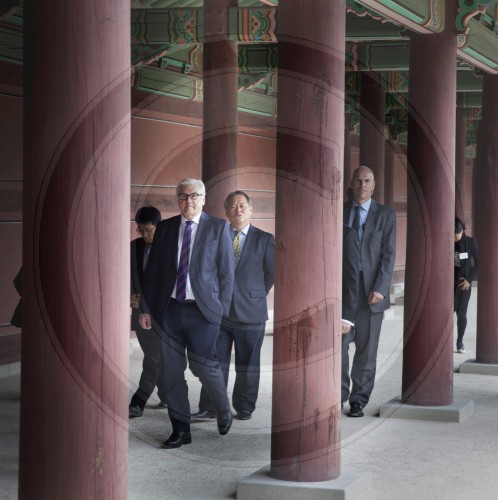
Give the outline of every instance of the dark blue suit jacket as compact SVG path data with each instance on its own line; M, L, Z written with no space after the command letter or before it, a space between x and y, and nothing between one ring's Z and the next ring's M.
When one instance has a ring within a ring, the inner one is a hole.
M229 319L243 323L264 323L268 318L267 302L266 297L274 283L275 263L275 241L273 235L250 225L242 251L235 268L235 282L232 306L230 312Z
M206 320L211 323L220 323L222 316L228 314L234 283L234 261L228 223L202 212L191 254L189 266L189 277L196 303ZM144 302L141 306L143 311L151 314L156 322L160 322L173 292L177 276L178 241L181 218L180 214L162 221L157 226L144 279L143 288Z

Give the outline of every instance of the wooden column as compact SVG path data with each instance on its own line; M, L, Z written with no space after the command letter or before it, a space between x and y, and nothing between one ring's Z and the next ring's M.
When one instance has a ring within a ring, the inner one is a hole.
M127 493L128 391L130 159L130 3L123 0L90 0L67 2L26 0L24 4L24 109L23 274L24 280L22 350L19 485L19 498L23 500L87 499L126 499Z
M344 134L345 138L344 145L344 177L343 175L344 183L344 196L346 196L347 191L350 186L351 182L352 173L351 158L351 149L352 145L351 136L352 135L351 128L351 124L352 118L350 113L345 113L345 123Z
M385 168L384 196L384 203L388 206L392 207L394 202L394 160L395 154L394 149L396 144L394 139L390 138L385 141L385 152L384 156Z
M202 157L202 177L207 189L207 193L205 210L210 214L225 218L223 202L227 194L237 188L237 135L238 113L237 109L238 87L238 43L229 39L229 8L238 6L237 0L209 0L204 7L204 25L205 33L203 63L203 122Z
M412 34L410 44L410 79L407 159L408 163L407 244L405 284L404 335L402 395L403 402L420 406L449 405L453 403L453 318L454 226L454 184L456 91L456 36L454 32L455 1L446 1L446 31L429 36Z
M376 73L362 72L361 77L360 110L360 165L368 166L374 173L376 183L374 197L377 202L384 203L384 165L385 135L384 131L385 123L385 104L384 93L381 88Z
M455 168L455 207L456 215L460 217L462 221L466 222L465 219L466 193L466 120L462 115L462 108L458 108L456 116L456 145Z
M276 250L275 316L272 415L271 476L277 479L293 481L321 481L337 478L340 474L341 286L342 232L342 186L344 134L344 83L345 1L316 0L312 8L304 8L300 0L288 0L279 6L279 71L276 202Z
M476 360L479 363L498 363L498 311L496 306L498 302L498 260L496 254L496 249L498 245L498 233L496 229L496 216L498 208L498 202L496 194L498 190L498 152L496 147L498 143L498 79L496 75L483 74L483 115L480 123L477 147L475 184L475 214L476 234L480 236L477 242L479 246L479 262L477 324Z

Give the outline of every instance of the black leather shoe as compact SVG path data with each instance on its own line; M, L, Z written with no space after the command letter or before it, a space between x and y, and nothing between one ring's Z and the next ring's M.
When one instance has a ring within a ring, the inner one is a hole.
M241 410L237 412L236 418L239 420L250 420L252 417L252 415L250 411L246 410Z
M141 417L143 414L143 408L137 405L129 405L129 418L134 418Z
M350 404L350 411L348 415L351 417L364 417L363 408L359 403L354 402Z
M219 413L217 417L217 420L218 430L221 435L226 435L229 431L231 427L233 419L233 416L231 410L227 410L227 411Z
M217 413L206 410L202 410L195 413L191 414L191 421L205 421L216 418L216 414Z
M171 449L178 448L185 444L190 444L192 441L190 432L184 431L174 431L169 438L165 441L161 447L163 449Z
M156 409L167 409L168 407L166 403L161 401L157 405L152 408Z

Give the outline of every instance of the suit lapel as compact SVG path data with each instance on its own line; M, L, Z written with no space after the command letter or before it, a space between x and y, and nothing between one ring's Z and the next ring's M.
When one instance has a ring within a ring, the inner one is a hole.
M256 244L255 237L255 230L251 224L248 231L242 251L236 263L236 268L240 266L246 259L245 254L250 255L253 251L252 247Z
M203 211L199 220L199 224L197 230L191 254L191 259L189 264L189 268L193 261L194 263L197 253L197 249L201 247L206 234L206 226L205 222L208 217Z
M367 218L364 225L364 230L363 234L362 241L368 236L372 233L372 230L375 226L376 219L378 215L378 207L376 202L372 199L370 208L367 215Z

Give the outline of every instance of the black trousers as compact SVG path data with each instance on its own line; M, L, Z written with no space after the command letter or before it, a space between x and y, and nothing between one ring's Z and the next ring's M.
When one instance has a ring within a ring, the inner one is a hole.
M131 402L132 405L137 405L143 409L147 401L157 385L159 398L162 402L166 402L166 394L163 381L164 377L161 374L163 368L162 355L162 343L160 335L155 330L145 330L135 324L135 330L139 343L144 355L142 366L142 371L138 388L132 397Z
M463 343L463 339L467 325L467 315L468 305L470 300L471 294L471 287L467 290L462 290L457 287L456 286L454 296L454 311L457 316L457 344Z
M216 344L220 329L219 323L208 323L195 303L181 303L171 298L161 322L163 339L162 352L164 363L164 379L169 416L174 430L190 430L190 405L188 397L188 388L184 373L188 364L192 372L200 381L214 403L217 412L229 411L229 404L222 372L216 354Z
M252 413L255 409L258 396L260 379L260 356L264 335L265 323L251 325L229 326L222 324L217 344L217 354L223 372L225 388L228 384L232 347L235 346L235 365L236 375L232 398L233 407L238 412L245 410ZM207 391L202 387L199 403L199 410L215 411L215 406L208 396Z

